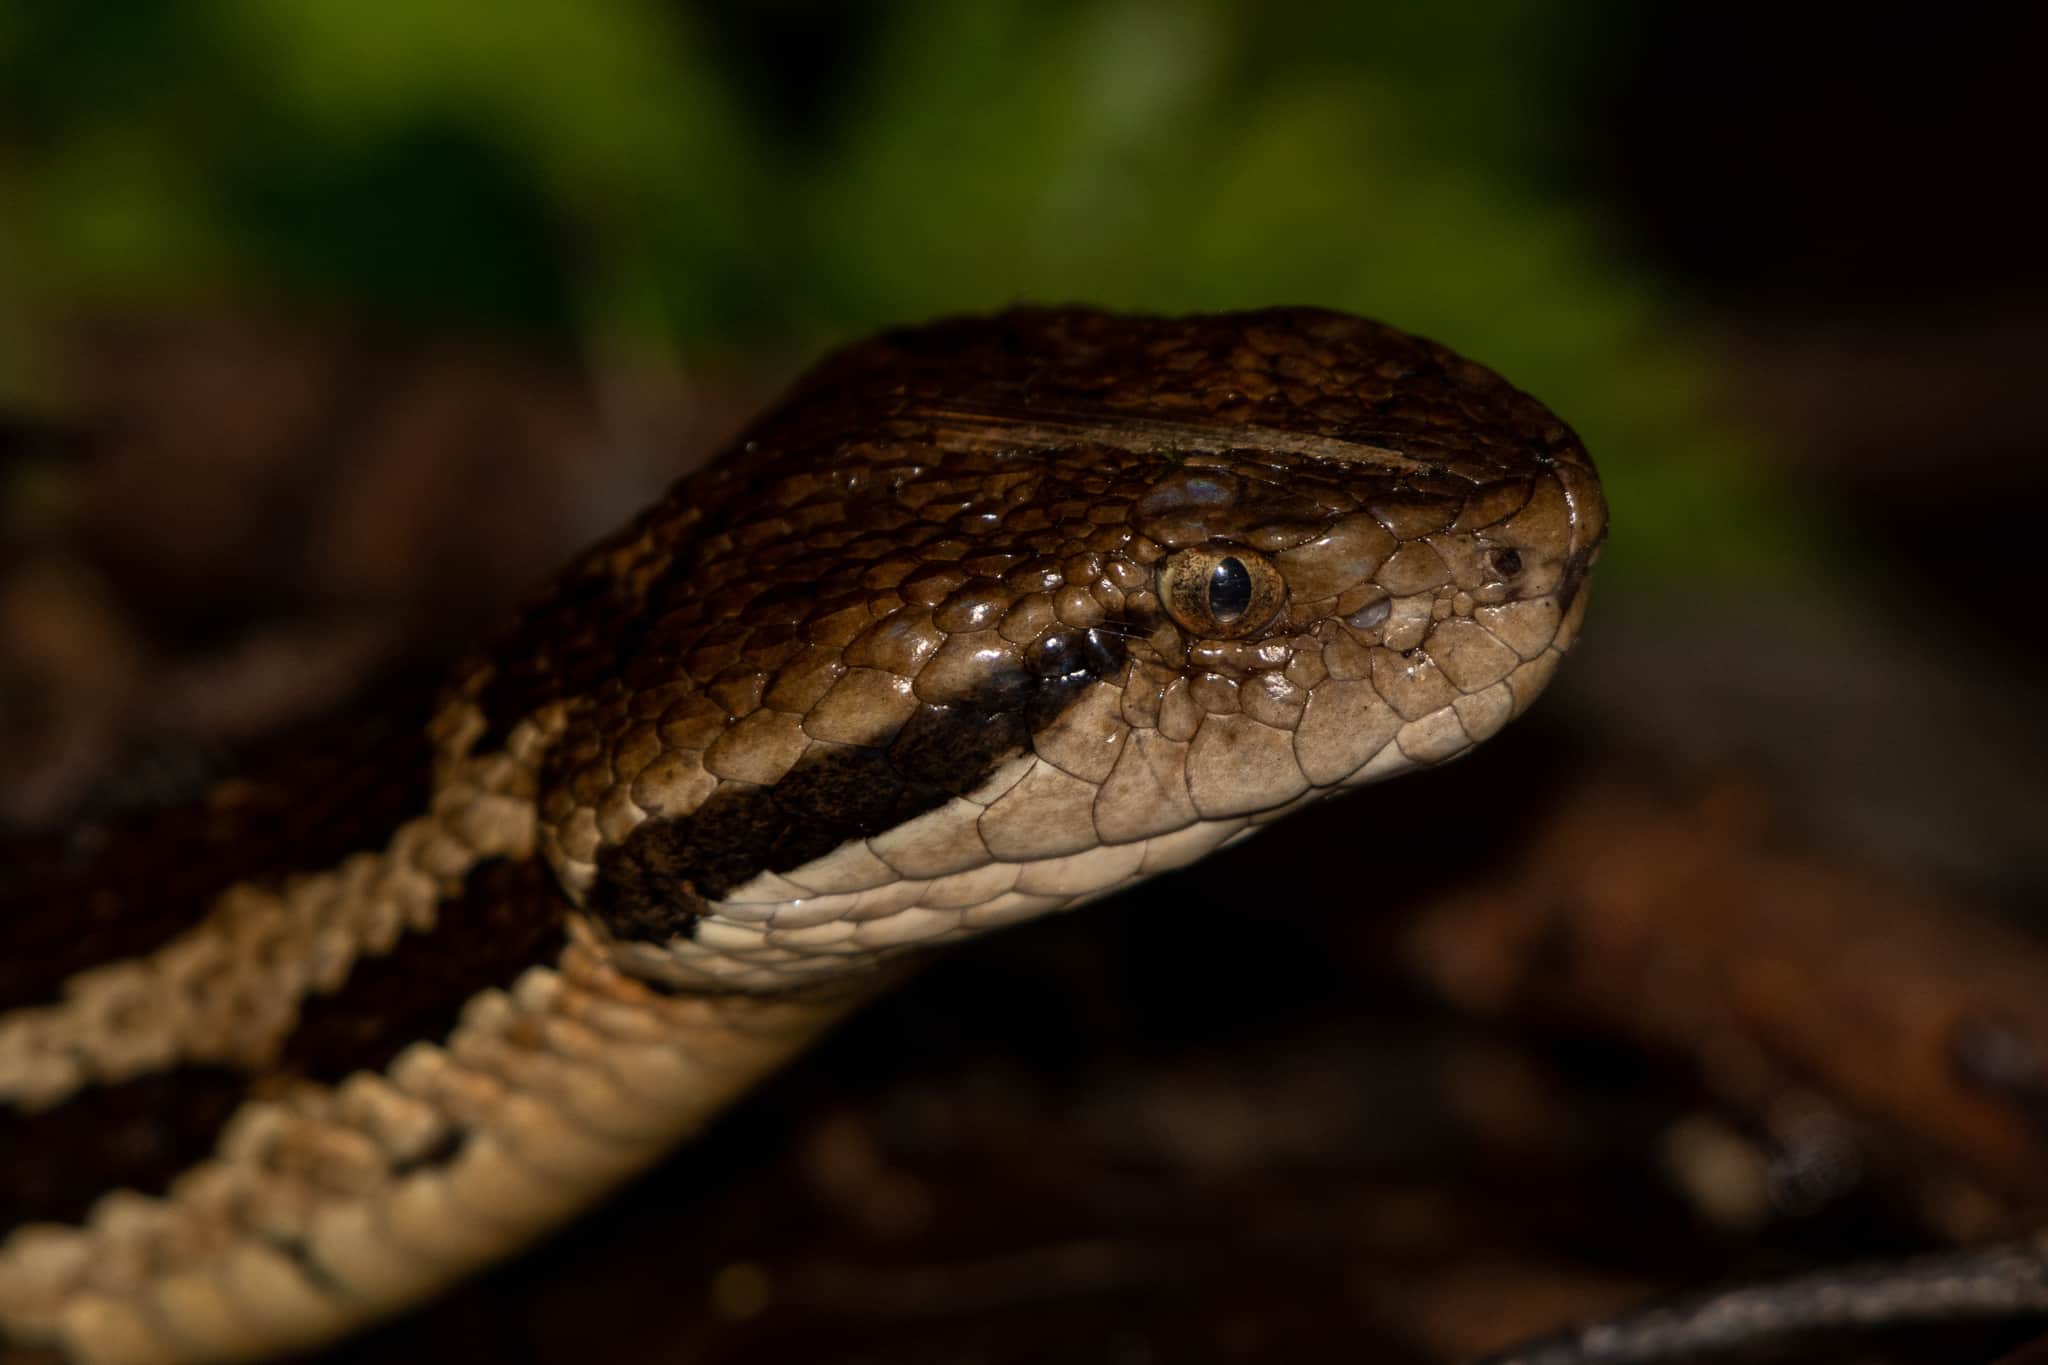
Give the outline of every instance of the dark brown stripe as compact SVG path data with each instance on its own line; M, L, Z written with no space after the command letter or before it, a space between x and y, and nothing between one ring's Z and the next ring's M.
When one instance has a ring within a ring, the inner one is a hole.
M405 935L390 954L358 962L339 992L308 999L279 1059L282 1070L320 1081L334 1081L354 1071L381 1067L411 1041L446 1037L464 1003L481 989L508 985L529 966L553 962L563 947L568 904L548 868L537 859L487 861L470 870L459 895L441 905L433 932Z
M186 1067L87 1090L49 1110L31 1115L0 1109L0 1238L20 1223L36 1221L77 1222L104 1191L124 1187L159 1193L174 1176L210 1151L223 1124L249 1091L250 1077L236 1071L210 1067Z
M0 841L0 1011L55 1000L63 980L86 967L152 951L200 920L215 897L239 881L272 882L289 872L324 869L353 852L381 848L400 824L424 811L431 781L431 747L425 732L434 699L434 687L414 681L381 694L357 716L266 742L246 777L216 784L201 800L175 809L127 813L77 828L64 838Z
M331 1083L355 1070L380 1067L414 1039L445 1039L466 1000L486 987L508 985L530 965L554 961L563 943L566 903L544 866L532 861L491 861L471 870L459 896L441 905L435 932L404 937L390 955L359 962L339 992L309 999L275 1067L259 1074L206 1066L191 1066L83 1090L60 1105L32 1114L0 1108L0 1237L23 1220L76 1221L102 1192L119 1187L160 1194L175 1175L211 1152L223 1125L243 1100L291 1076Z
M623 843L602 849L589 905L612 933L622 938L658 941L691 934L706 905L762 871L790 871L852 839L872 836L974 789L1078 697L1086 684L1123 666L1123 639L1110 631L1078 630L1051 635L1037 645L1032 670L994 679L960 704L921 706L897 733L880 737L875 746L838 750L800 762L774 786L726 788L684 819L644 821Z

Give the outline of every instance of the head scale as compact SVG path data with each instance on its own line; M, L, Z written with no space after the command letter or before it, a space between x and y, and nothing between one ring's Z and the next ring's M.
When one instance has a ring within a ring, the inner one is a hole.
M892 334L827 359L727 457L592 557L586 576L618 625L591 647L615 663L609 682L550 697L566 728L543 777L541 848L629 970L680 986L767 990L860 970L896 954L1087 900L1195 857L1317 795L1457 757L1530 705L1576 633L1606 514L1592 465L1565 425L1494 375L1438 347L1370 322L1307 309L1176 320L1028 310Z

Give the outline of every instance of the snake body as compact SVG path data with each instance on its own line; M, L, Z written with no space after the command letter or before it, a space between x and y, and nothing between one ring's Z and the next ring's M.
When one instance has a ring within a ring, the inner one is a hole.
M1025 310L889 333L827 358L719 459L571 565L534 607L430 695L214 789L199 806L140 818L48 858L16 857L0 905L0 1338L85 1361L246 1359L332 1340L518 1248L648 1165L935 946L1093 899L1199 856L1323 795L1458 757L1532 703L1576 634L1607 516L1593 465L1564 423L1485 369L1387 326L1313 309L1165 320L1076 310Z

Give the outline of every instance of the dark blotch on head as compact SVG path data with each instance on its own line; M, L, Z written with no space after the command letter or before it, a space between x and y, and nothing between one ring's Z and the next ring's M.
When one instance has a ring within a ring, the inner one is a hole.
M789 872L850 840L876 835L976 788L1005 760L1027 749L1033 733L1050 724L1091 682L1122 667L1125 655L1121 637L1103 629L1073 629L1046 636L1032 649L1030 670L1007 670L958 703L922 705L895 733L879 736L875 744L811 753L773 786L726 785L687 818L644 821L624 842L601 850L588 905L621 938L656 941L688 936L707 906L762 871Z

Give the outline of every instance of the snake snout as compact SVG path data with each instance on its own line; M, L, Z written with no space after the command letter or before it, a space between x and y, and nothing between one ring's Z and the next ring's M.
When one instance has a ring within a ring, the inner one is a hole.
M1556 472L1569 510L1571 531L1570 547L1565 557L1563 572L1556 590L1559 609L1567 613L1571 610L1606 537L1609 523L1608 508L1598 481L1589 470L1571 466L1560 466Z

